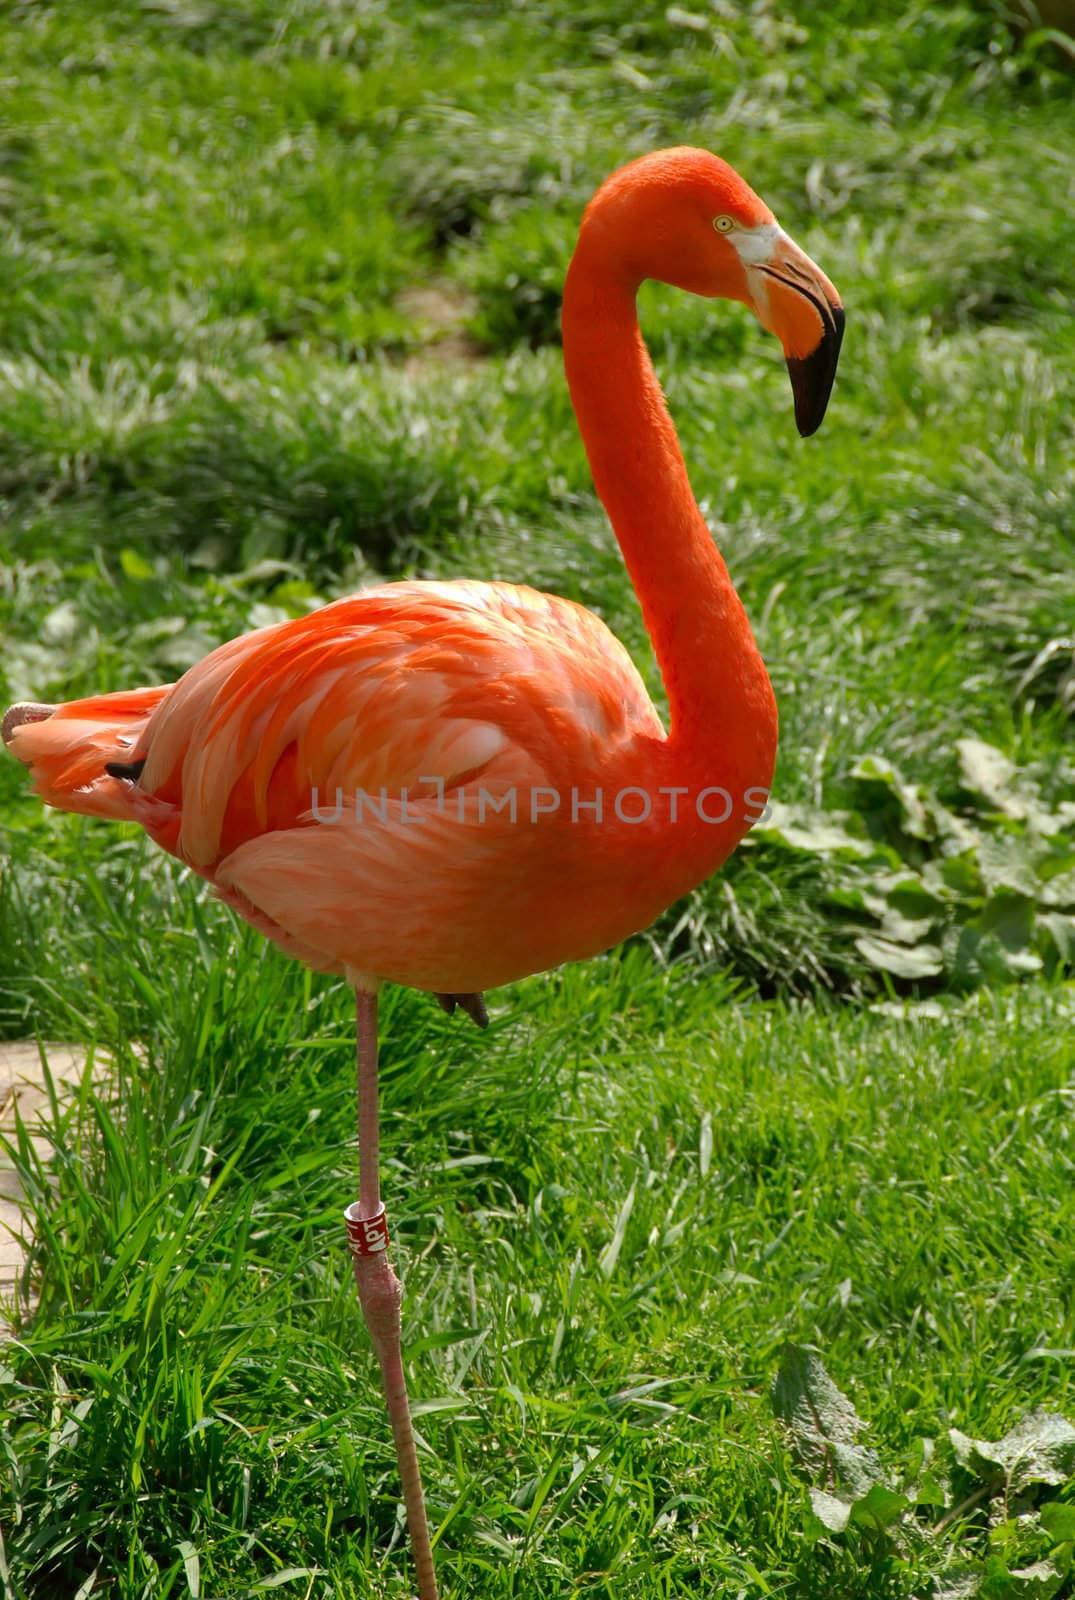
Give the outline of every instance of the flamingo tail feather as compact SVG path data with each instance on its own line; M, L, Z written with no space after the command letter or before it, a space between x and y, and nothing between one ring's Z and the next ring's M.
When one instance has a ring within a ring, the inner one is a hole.
M132 758L151 714L170 689L168 685L94 696L60 705L22 704L11 707L0 722L0 736L13 755L29 769L37 793L45 803L62 810L115 819L133 819L130 779L107 769L132 766Z

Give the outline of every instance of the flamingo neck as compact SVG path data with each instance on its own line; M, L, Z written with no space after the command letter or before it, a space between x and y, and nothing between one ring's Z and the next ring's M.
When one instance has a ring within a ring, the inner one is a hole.
M771 688L745 612L691 490L677 435L639 329L635 301L637 284L614 274L583 236L568 272L563 303L563 343L568 385L596 488L616 534L660 668L670 706L669 746L684 764L712 769L715 760L764 773L754 781L768 783L775 751L776 717Z

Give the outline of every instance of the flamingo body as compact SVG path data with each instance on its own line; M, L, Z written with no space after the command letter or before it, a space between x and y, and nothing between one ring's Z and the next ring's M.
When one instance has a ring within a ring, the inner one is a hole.
M69 809L140 822L156 842L211 882L228 903L289 953L317 967L448 993L478 991L606 948L647 924L670 902L718 866L755 818L746 802L720 823L721 800L692 813L679 796L680 826L668 828L673 789L684 789L684 773L630 657L599 618L572 602L507 584L413 582L384 586L234 640L215 650L175 685L69 703L44 720L23 722L8 736L12 751L31 767L41 798ZM738 771L733 752L699 784L763 793L770 781L777 731L774 717L748 771ZM107 764L145 762L136 782L107 773Z

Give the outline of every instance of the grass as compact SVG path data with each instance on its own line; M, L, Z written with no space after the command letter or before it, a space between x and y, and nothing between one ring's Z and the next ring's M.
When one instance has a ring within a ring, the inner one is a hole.
M414 995L391 995L383 1028L386 1179L406 1288L406 1336L446 1595L999 1596L1071 1592L1070 1540L1037 1491L969 1484L946 1430L996 1440L1037 1406L1074 1415L1071 1094L1071 565L1075 251L1070 64L1062 49L1018 39L997 5L661 7L578 5L87 4L14 6L4 21L0 282L0 701L171 679L220 640L386 575L500 575L570 594L608 618L660 694L633 598L590 484L558 364L558 295L580 207L608 169L659 143L700 142L733 159L844 293L849 332L831 413L816 441L797 442L779 352L742 311L646 288L640 310L699 495L753 617L781 705L780 812L717 880L629 949L493 997L494 1026L482 1040ZM13 762L0 765L0 1035L74 1038L115 1057L108 1083L54 1108L55 1159L46 1171L24 1142L41 1304L4 1349L0 1579L6 1596L330 1595L409 1594L390 1445L340 1241L339 1213L354 1187L350 1012L340 987L291 967L128 831L41 813ZM822 1529L768 1391L787 1341L815 1344L863 1418L891 1484L932 1440L938 1488L889 1525ZM474 358L443 360L406 292L435 280ZM994 745L1011 776L983 792L956 740Z

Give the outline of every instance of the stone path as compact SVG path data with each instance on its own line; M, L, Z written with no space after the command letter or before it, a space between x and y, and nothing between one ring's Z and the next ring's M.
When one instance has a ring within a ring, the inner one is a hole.
M30 1131L33 1144L39 1154L46 1155L50 1147L39 1126L41 1113L48 1110L49 1103L40 1051L45 1052L54 1082L61 1091L76 1088L85 1067L86 1049L81 1046L45 1042L40 1049L34 1040L0 1044L0 1132L12 1139L17 1113ZM27 1249L26 1223L18 1203L23 1190L7 1156L0 1150L0 1339L10 1326L15 1312L24 1315L33 1305L22 1298L20 1287Z

